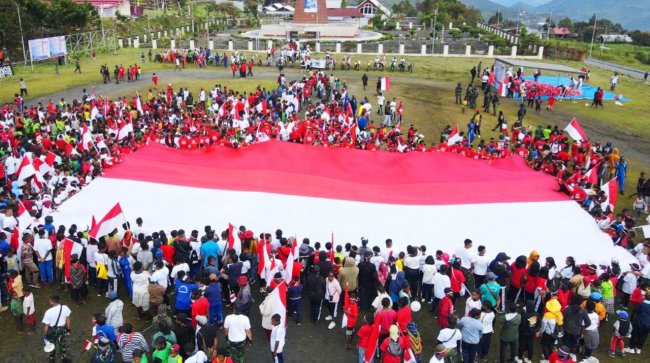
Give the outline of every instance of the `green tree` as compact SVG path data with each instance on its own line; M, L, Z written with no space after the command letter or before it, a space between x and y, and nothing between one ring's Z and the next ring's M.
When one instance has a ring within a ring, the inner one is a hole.
M403 0L399 2L392 5L392 12L395 14L399 14L401 15L410 17L417 16L417 10L410 1L406 0Z
M54 30L57 30L64 33L69 33L81 31L88 23L98 16L96 9L89 3L78 4L71 0L53 0L48 8L48 10L46 18L48 27Z
M558 22L558 26L562 28L566 28L570 30L573 30L573 23L570 18L566 17L565 17Z
M493 24L499 24L503 23L503 14L499 11L498 11L488 19L488 24L492 25Z

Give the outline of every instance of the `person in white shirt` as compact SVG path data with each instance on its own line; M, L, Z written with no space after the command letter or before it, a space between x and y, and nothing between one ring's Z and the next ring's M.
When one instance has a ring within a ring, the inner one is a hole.
M449 324L447 328L441 329L438 335L437 340L442 345L449 350L457 349L458 345L462 338L462 334L460 330L456 328L457 322L457 318L453 316L449 316Z
M284 363L283 352L283 348L285 344L286 334L286 329L282 323L281 325L281 316L278 314L274 314L271 320L273 327L271 332L270 341L270 345L271 353L273 357L275 363Z
M35 310L34 297L31 291L31 288L27 286L23 288L23 313L25 317L27 334L32 336L35 332L35 322L36 324L34 313L35 315Z
M381 303L384 298L389 298L390 300L390 296L381 285L377 289L377 295L373 301L371 305L376 311L380 309L381 307Z
M187 357L183 362L188 363L205 363L209 361L207 355L201 350L196 350L194 343L190 342L185 344L184 348L183 348Z
M433 290L434 294L433 298L433 302L431 305L431 312L437 315L437 307L438 303L441 299L445 297L445 288L451 288L451 282L450 278L446 273L446 266L442 265L439 269L438 273L435 274L433 278L434 289Z
M35 239L34 246L34 250L37 255L39 263L39 267L41 282L54 282L53 273L53 269L52 242L46 238L45 234L45 230L41 229L38 232L39 236Z
M478 247L478 254L475 258L474 267L474 280L475 288L477 289L485 282L485 278L490 260L486 255L486 247L482 245ZM461 266L463 260L461 258Z
M484 301L481 310L480 320L483 327L478 349L478 355L482 360L486 360L489 353L492 335L493 335L494 331L493 325L495 317L495 313L493 312L491 303L488 301Z
M60 299L58 295L52 295L49 299L50 308L45 313L42 320L43 328L46 339L51 343L55 344L55 349L50 354L50 361L56 361L57 350L59 353L62 361L67 361L67 336L71 329L71 319L70 321L71 310L66 306L60 304Z
M190 270L189 266L188 264L184 262L179 258L175 258L175 265L174 265L170 274L170 277L175 280L177 277L179 271L183 271L187 274L189 274Z
M163 288L167 289L169 284L169 270L162 261L157 261L153 264L155 265L155 269L152 274L152 277L156 279L156 280Z
M471 271L475 260L475 255L472 250L473 242L469 239L465 239L464 244L464 248L460 248L455 251L454 256L461 259L461 269L465 272Z
M227 316L224 320L224 335L227 337L228 343L231 348L231 354L234 361L243 361L244 351L244 347L248 341L251 345L253 341L250 321L248 317L242 314L240 307L236 304L234 304L234 309L233 314Z
M434 278L437 272L437 267L434 260L433 256L427 256L425 260L425 264L422 268L422 302L431 302L433 298Z
M387 239L385 243L386 244L386 248L380 252L380 254L385 262L388 263L390 256L394 256L394 252L392 248L392 239Z

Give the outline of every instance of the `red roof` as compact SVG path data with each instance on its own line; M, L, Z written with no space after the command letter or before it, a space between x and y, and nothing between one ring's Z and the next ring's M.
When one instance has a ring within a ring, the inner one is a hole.
M557 35L567 35L571 33L569 29L567 28L559 28L557 27L552 29L554 34Z
M358 8L330 8L332 9L327 9L327 13L328 17L358 17L362 16Z

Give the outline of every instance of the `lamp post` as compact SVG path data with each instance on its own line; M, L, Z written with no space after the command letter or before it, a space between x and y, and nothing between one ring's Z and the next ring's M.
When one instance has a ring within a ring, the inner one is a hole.
M20 12L20 8L18 3L16 3L17 11L18 18L21 36L21 45L23 53L24 60L24 64L26 67L26 52L22 24Z
M435 48L436 27L437 22L438 4L434 13L434 18L432 28L432 54L434 54Z
M591 58L592 54L593 47L594 43L595 33L596 32L597 16L595 12L594 14L594 25L593 29L591 42L589 54L589 58Z

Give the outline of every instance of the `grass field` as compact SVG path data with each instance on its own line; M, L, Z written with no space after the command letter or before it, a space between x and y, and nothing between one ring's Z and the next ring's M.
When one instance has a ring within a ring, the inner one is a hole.
M606 43L601 46L597 41L593 46L592 57L624 66L635 68L641 70L650 70L650 47L639 46L630 44ZM579 48L585 50L587 56L591 47L591 43L572 40L551 40L548 47L559 46L567 46Z
M392 73L392 89L387 96L405 101L406 123L415 125L428 139L428 143L436 140L444 126L458 124L463 130L470 115L460 113L460 108L453 104L453 88L456 82L462 82L464 86L469 80L469 68L482 61L484 66L492 65L492 60L473 58L407 57L414 65L414 73ZM577 117L588 131L593 130L592 138L604 141L610 138L621 148L629 164L626 189L633 192L639 171L650 169L650 160L647 155L650 132L646 122L648 110L645 102L650 96L650 87L640 81L623 77L617 91L633 100L619 107L607 102L605 111L585 107L585 101L575 103L565 102L559 104L554 113L543 112L539 115L529 112L526 119L526 125L549 124L563 128L571 118ZM38 64L33 72L28 67L16 66L17 77L0 80L0 102L10 102L18 88L18 77L25 78L31 95L28 99L57 93L74 87L87 86L100 82L99 65L106 63L111 67L115 64L140 64L140 56L146 49L122 49L114 54L100 54L95 62L90 59L82 60L82 74L73 73L74 65L61 66L56 76L54 64ZM369 72L369 89L363 92L360 80L363 71L338 71L332 72L351 86L351 93L359 99L366 96L372 103L376 102L374 87L377 76L390 73ZM200 70L189 64L187 69L206 75L207 79L187 80L184 75L170 76L170 80L161 79L162 83L171 81L177 85L186 86L197 93L200 86L211 87L216 83L208 76L215 68ZM608 84L610 72L593 68L590 84L604 86ZM500 107L512 123L518 105L515 101L502 99ZM255 89L258 80L227 80L235 88L242 91ZM494 116L486 115L482 127L483 137L495 137L499 135L490 131L496 122ZM171 70L171 64L144 63L145 80L149 72ZM272 87L277 69L257 66L255 72L265 72L268 87ZM375 56L353 56L353 60L360 59L363 65ZM137 83L138 90L145 93L149 82ZM559 62L580 69L581 64L577 62ZM289 68L287 72L289 79L297 76L297 72ZM625 201L623 205L628 208L631 202ZM625 154L626 149L630 151L630 155ZM482 105L482 97L477 102Z

